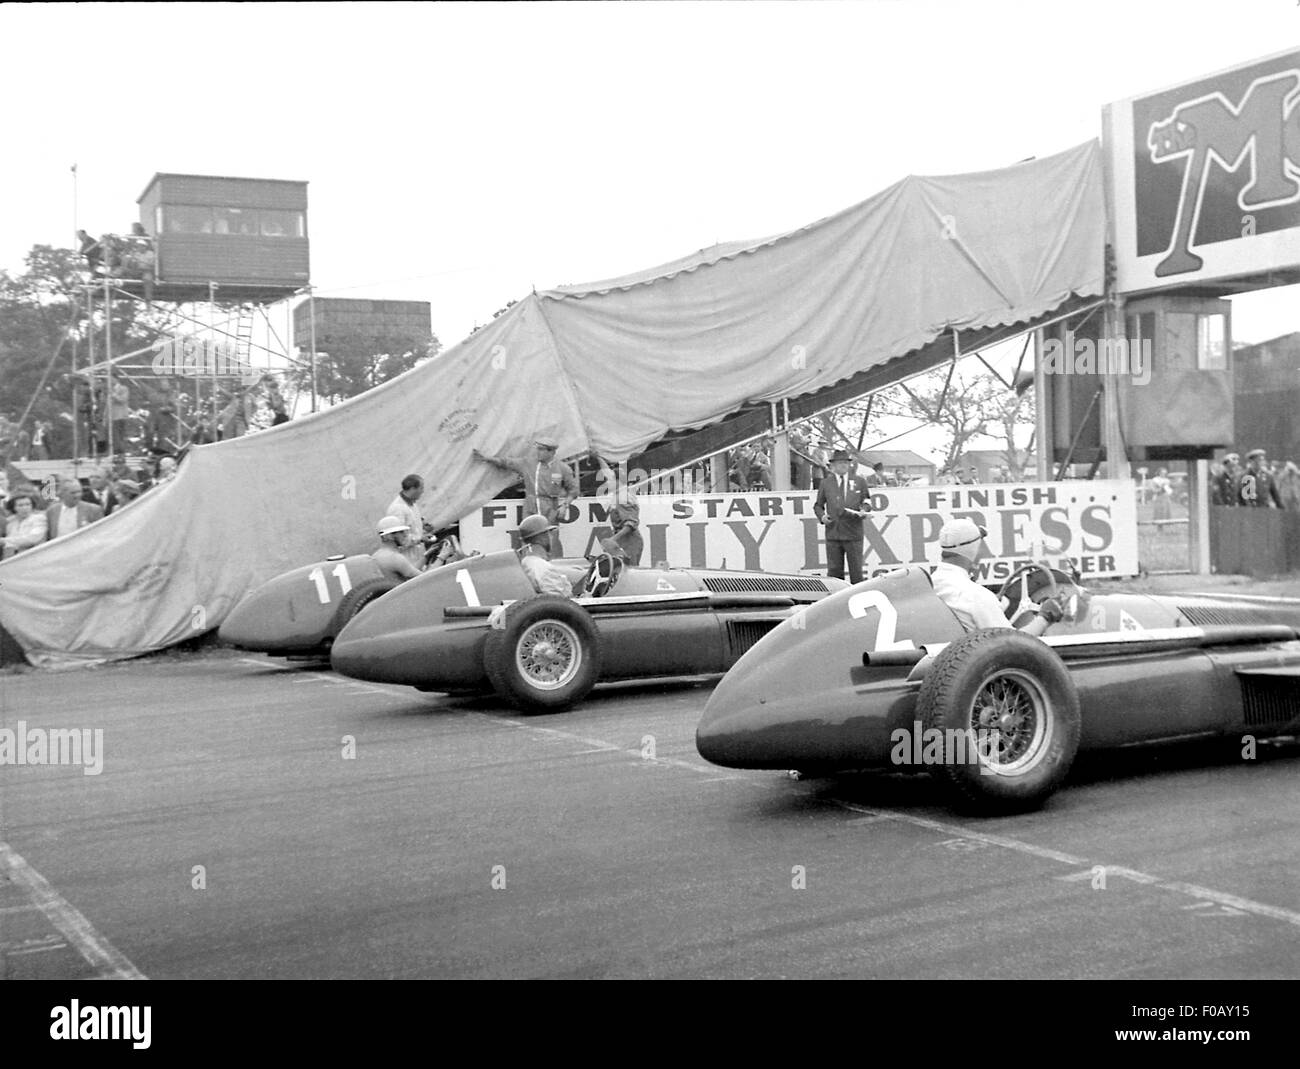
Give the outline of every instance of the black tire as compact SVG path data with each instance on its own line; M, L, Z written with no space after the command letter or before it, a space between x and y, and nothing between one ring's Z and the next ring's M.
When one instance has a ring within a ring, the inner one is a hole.
M600 668L600 639L592 617L580 606L561 596L543 594L509 605L504 614L501 629L490 629L483 649L484 669L495 693L525 711L549 711L566 709L586 696L598 680Z
M1061 785L1073 761L1079 745L1081 722L1078 694L1067 668L1051 648L1034 637L1010 629L998 628L971 632L943 648L921 686L916 717L931 739L930 729L937 729L956 746L945 744L943 763L933 770L958 801L986 812L1016 812L1038 807ZM960 740L949 731L964 733Z
M377 599L397 586L399 581L389 579L380 579L367 582L353 589L344 597L336 614L331 638L337 636L348 622L364 608Z

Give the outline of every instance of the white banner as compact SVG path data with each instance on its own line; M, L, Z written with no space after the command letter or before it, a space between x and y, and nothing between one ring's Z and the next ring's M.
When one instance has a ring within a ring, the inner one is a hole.
M968 517L988 530L987 544L994 557L981 562L978 580L992 583L1006 578L1017 565L1031 559L1073 562L1084 576L1117 576L1138 574L1138 547L1135 484L1130 479L1041 483L880 488L872 497L873 511L865 520L864 571L873 576L906 565L939 561L938 530L949 517ZM640 529L646 546L641 565L667 562L673 566L741 569L785 573L826 573L823 528L813 514L816 491L640 496ZM510 547L509 531L522 521L522 501L491 501L459 521L463 548L488 552ZM560 531L565 557L585 556L600 551L599 540L610 535L606 504L601 499L582 498L568 508Z

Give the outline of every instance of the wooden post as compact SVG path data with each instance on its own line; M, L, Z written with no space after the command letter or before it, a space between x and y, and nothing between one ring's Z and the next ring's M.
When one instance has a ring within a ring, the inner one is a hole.
M111 278L106 274L104 284L105 334L106 387L103 416L106 426L106 439L110 461L114 454L114 440L112 392L112 348L111 337L112 317Z

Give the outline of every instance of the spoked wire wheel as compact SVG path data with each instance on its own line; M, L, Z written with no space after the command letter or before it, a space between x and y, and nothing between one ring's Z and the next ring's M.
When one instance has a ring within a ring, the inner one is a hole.
M1065 662L1042 640L1005 627L971 632L945 646L936 656L917 696L916 717L929 729L966 735L966 756L946 761L934 771L960 804L971 803L986 813L1022 811L1040 805L1064 780L1078 748L1081 732L1080 698Z
M525 629L516 642L515 651L516 666L523 680L530 686L540 690L556 690L569 684L581 671L583 656L582 645L575 631L563 621L548 619L539 622Z
M995 673L984 682L976 695L971 709L970 726L973 732L980 763L987 775L1016 775L1033 766L1051 744L1052 718L1047 715L1048 699L1041 684L1032 674L1019 670L1004 670Z

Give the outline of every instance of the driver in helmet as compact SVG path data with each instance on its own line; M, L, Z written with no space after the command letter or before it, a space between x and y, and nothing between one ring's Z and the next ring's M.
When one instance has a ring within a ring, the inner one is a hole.
M520 546L517 551L521 565L535 590L539 593L572 597L573 588L570 582L560 570L550 563L551 532L557 529L544 515L534 514L525 518L514 533L519 536Z
M996 595L973 580L972 574L978 561L990 555L984 540L988 531L966 517L947 521L940 530L941 561L932 569L931 576L935 593L944 601L967 631L985 628L1009 628L1013 627ZM1031 635L1042 635L1050 624L1063 619L1064 613L1060 604L1054 598L1047 598L1033 608L1033 616L1019 629Z
M376 528L380 539L380 547L372 555L385 577L401 581L418 576L421 572L407 557L404 551L411 543L410 526L394 515L387 515L380 520Z

